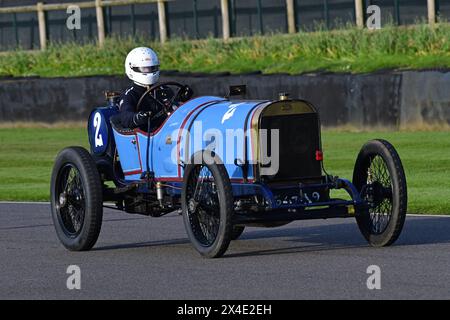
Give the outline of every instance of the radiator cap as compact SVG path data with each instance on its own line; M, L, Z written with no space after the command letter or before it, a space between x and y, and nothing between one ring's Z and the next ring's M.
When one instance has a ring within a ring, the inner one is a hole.
M289 93L282 92L284 93L279 93L279 100L284 101L284 100L288 100L290 95Z

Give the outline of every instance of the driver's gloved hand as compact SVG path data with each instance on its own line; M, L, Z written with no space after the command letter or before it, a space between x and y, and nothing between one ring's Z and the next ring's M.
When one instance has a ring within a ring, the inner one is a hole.
M139 111L141 112L136 113L133 118L133 122L136 126L137 127L147 124L149 116L150 118L151 116L151 111Z

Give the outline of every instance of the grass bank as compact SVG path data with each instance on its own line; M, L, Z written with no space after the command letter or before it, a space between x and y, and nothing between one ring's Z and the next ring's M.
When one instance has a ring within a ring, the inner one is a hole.
M325 165L330 173L351 179L355 158L363 143L370 139L377 138L385 138L394 144L403 160L407 177L409 192L409 213L444 214L450 214L450 199L448 195L449 184L448 179L449 173L448 160L450 156L450 145L449 132L430 131L426 132L351 132L332 130L325 130L322 136L325 154ZM87 146L87 135L84 127L74 125L63 128L35 126L31 128L23 127L0 127L0 200L25 201L47 201L49 197L49 183L53 160L60 149L72 145L78 145Z
M361 30L354 28L347 28L331 31L322 30L307 33L303 32L292 35L259 36L235 39L227 43L217 39L212 39L193 41L173 40L165 45L148 41L144 39L107 39L105 47L101 50L94 44L79 45L74 43L62 44L51 44L46 52L30 52L18 50L0 55L0 76L39 76L43 77L105 75L122 75L124 59L129 50L137 46L151 46L160 54L162 70L175 70L191 72L219 72L228 71L234 73L261 71L265 73L289 73L293 74L318 71L347 72L370 72L382 69L401 68L415 69L432 68L450 68L450 24L442 23L434 28L421 24L409 27L386 26L377 31Z

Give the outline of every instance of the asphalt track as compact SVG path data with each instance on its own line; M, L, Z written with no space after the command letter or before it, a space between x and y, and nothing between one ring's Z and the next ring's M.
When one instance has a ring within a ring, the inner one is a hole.
M105 211L103 229L94 251L79 253L68 252L60 244L53 229L48 204L4 204L0 205L0 299L250 299L450 299L450 217L408 217L400 240L393 247L377 249L368 247L353 220L302 221L274 229L248 228L240 240L233 242L224 258L211 260L201 258L191 247L186 237L181 217L173 214L160 218L133 216L109 210ZM78 265L81 270L81 290L68 290L66 286L68 265ZM381 290L368 290L366 283L369 276L366 272L369 265L378 265L381 269Z

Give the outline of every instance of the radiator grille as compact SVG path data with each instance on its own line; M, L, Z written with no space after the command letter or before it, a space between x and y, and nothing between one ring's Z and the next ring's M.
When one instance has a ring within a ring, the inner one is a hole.
M279 129L279 168L278 173L272 176L265 176L264 178L270 181L299 180L309 178L320 177L322 174L320 162L316 160L316 151L320 149L320 137L318 116L315 112L295 115L263 116L261 120L261 128L268 130L270 138L270 130L275 129ZM268 155L272 157L272 148L270 139L267 139L268 147ZM261 143L266 143L262 140Z

